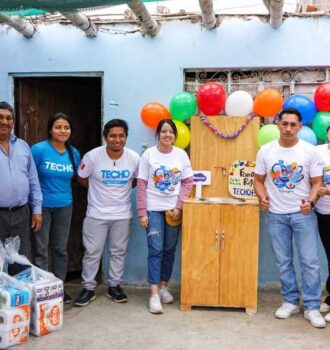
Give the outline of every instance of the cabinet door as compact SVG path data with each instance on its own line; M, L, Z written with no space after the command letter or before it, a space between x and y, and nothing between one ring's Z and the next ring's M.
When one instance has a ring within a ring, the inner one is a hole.
M221 205L220 214L220 220L221 224L220 233L221 237L220 244L220 282L219 305L223 306L244 307L255 307L257 302L257 287L258 265L258 250L259 242L258 238L259 226L259 207L250 205Z
M181 284L181 305L218 305L219 283L219 235L217 238L217 233L220 227L220 209L219 205L195 204L184 204L183 215L182 240L182 261Z

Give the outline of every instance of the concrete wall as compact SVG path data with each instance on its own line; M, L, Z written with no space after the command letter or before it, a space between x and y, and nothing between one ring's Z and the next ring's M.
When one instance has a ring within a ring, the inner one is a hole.
M141 153L143 144L153 145L155 141L152 131L147 129L140 121L139 112L144 103L155 101L168 105L172 96L183 89L183 69L197 67L210 68L214 67L219 68L318 66L330 65L329 53L330 49L330 21L326 18L313 19L309 18L287 18L280 28L275 30L258 18L251 18L247 20L236 18L225 18L218 29L210 31L201 28L199 24L193 24L189 21L177 21L162 23L159 35L155 38L144 37L139 33L121 34L120 30L129 31L136 28L124 25L110 26L102 26L103 31L93 40L87 39L82 32L73 26L56 24L39 26L36 34L30 41L11 29L0 26L0 41L1 45L0 64L0 100L13 101L12 73L40 74L55 74L102 72L104 77L103 96L104 122L116 116L124 117L130 124L131 130L127 145ZM146 239L144 230L140 229L135 216L133 237L130 241L125 282L140 284L146 283ZM264 286L278 279L266 231L266 216L261 214L260 237L260 254L259 285ZM180 245L173 275L173 280L179 283L180 275ZM322 251L322 280L326 278L326 265Z

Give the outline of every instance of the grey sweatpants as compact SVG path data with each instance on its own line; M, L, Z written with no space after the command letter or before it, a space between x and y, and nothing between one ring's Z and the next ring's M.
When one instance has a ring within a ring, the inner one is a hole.
M70 232L71 219L72 215L72 204L66 207L50 208L42 208L43 219L42 226L39 232L35 232L31 233L32 251L33 262L38 267L47 271L49 270L48 252L49 244L52 257L52 272L64 282L67 270L67 244Z
M96 282L95 278L97 274L103 250L107 239L109 243L108 247L109 253L109 278L106 282L111 286L115 286L121 283L125 268L125 262L128 244L131 232L132 219L112 220L103 220L86 217L83 224L83 244L85 248L85 254L83 259L82 284L85 289L90 290L95 290Z

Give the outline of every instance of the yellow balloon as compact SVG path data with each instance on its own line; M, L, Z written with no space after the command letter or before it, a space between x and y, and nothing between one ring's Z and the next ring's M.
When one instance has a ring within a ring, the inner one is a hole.
M173 120L174 124L175 123L177 130L177 137L175 141L174 146L184 149L188 147L189 145L191 136L189 128L182 122L177 120Z

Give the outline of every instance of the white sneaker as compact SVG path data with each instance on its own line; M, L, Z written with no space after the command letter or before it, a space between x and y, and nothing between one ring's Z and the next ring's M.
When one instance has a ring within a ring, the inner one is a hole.
M329 312L330 310L330 305L326 304L328 303L323 302L322 304L321 302L320 308L320 312L322 313Z
M330 313L329 313L324 317L327 322L330 322Z
M166 304L170 304L174 303L174 298L172 294L170 293L169 288L164 286L159 289L159 293L160 297L162 303Z
M308 320L309 320L312 325L313 326L317 328L324 328L326 327L326 323L324 318L323 317L320 313L320 311L316 309L311 309L313 310L305 310L304 313L304 318Z
M151 296L149 302L149 309L150 313L157 314L161 314L163 313L163 309L161 303L159 294L155 294Z
M296 314L300 312L300 308L299 305L292 304L290 303L285 302L276 310L275 315L275 317L281 319L286 319L293 315L294 314Z

